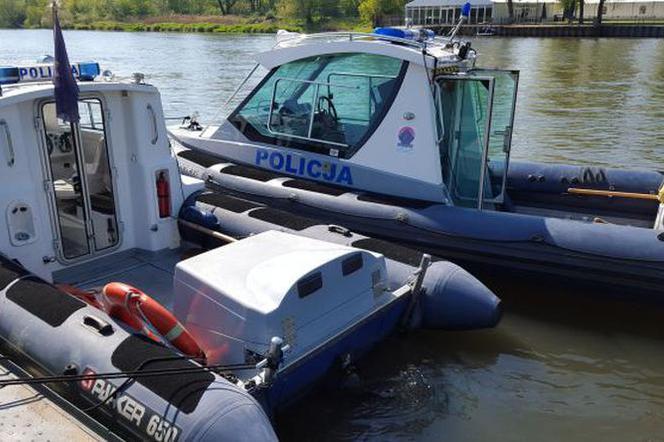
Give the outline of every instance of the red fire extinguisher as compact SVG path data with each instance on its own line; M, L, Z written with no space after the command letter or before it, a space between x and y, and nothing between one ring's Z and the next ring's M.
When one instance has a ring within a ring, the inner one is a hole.
M166 172L160 172L156 181L156 187L158 200L159 216L161 218L168 218L171 214L170 190L167 178L166 177Z

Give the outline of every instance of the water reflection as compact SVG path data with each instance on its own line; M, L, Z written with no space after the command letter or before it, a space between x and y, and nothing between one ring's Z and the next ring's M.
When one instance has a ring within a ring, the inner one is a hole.
M664 76L661 66L664 44L661 40L593 39L483 39L477 42L482 54L481 64L506 68L513 66L522 71L514 139L514 157L524 159L558 162L578 162L627 167L658 167L650 161L663 161L648 154L664 144L664 127L662 123L662 87ZM505 50L507 41L517 50Z

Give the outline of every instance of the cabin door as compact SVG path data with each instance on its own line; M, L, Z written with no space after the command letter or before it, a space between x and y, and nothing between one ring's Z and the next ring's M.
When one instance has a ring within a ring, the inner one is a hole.
M493 207L495 203L502 203L504 199L507 169L509 159L518 73L505 71L474 70L463 76L446 76L438 77L436 82L440 156L443 176L451 197L456 205L481 209Z
M116 202L113 189L109 159L103 107L99 99L90 98L79 100L80 124L71 124L60 120L56 115L55 103L47 102L40 107L48 176L47 188L51 191L53 219L57 233L55 243L59 258L65 261L76 260L108 250L119 244L118 222L116 215Z

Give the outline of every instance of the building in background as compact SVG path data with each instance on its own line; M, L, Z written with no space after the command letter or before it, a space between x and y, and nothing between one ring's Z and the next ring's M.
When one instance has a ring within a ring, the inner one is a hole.
M514 22L521 23L535 23L562 20L563 16L563 8L561 3L557 0L513 0ZM494 18L493 23L507 23L509 19L507 0L493 0L494 8Z
M468 0L415 0L406 4L405 9L406 23L418 26L443 25L456 23L460 17L462 5ZM469 22L472 24L485 23L491 23L493 16L493 4L491 0L476 0L472 2L470 18Z
M604 5L603 18L607 20L626 20L649 21L656 21L664 19L664 0L643 1L625 0L607 0ZM597 15L597 11L599 0L585 0L585 6L584 17L591 19Z
M414 0L406 4L405 9L406 23L417 26L449 25L457 22L461 13L461 8L467 0ZM604 5L604 19L609 20L622 20L651 21L664 20L664 0L641 1L637 0L607 0ZM564 21L564 12L562 4L557 0L513 0L514 18L514 23L536 23L558 21ZM509 22L507 0L477 0L472 2L469 24L499 24ZM585 0L584 17L590 22L596 17L599 0Z

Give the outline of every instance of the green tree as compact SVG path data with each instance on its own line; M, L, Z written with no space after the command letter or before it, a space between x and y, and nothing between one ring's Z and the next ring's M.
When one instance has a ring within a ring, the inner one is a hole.
M341 14L346 17L357 17L359 14L359 10L360 0L342 0L339 2L340 10Z
M2 4L0 6L0 28L15 28L23 26L26 18L26 5L24 0L2 0Z
M26 5L25 14L26 15L23 26L27 28L36 28L44 26L48 23L47 19L51 14L51 9L48 5L46 0L26 0L25 5Z
M313 24L316 7L316 0L281 0L279 3L279 9L282 14L287 17L297 19L303 19L307 27L309 27Z
M216 0L218 4L218 5L221 15L225 15L230 14L231 11L233 7L237 2L237 0Z
M358 8L360 18L365 22L370 23L374 26L378 26L383 17L400 12L403 6L402 2L399 0L360 0Z

